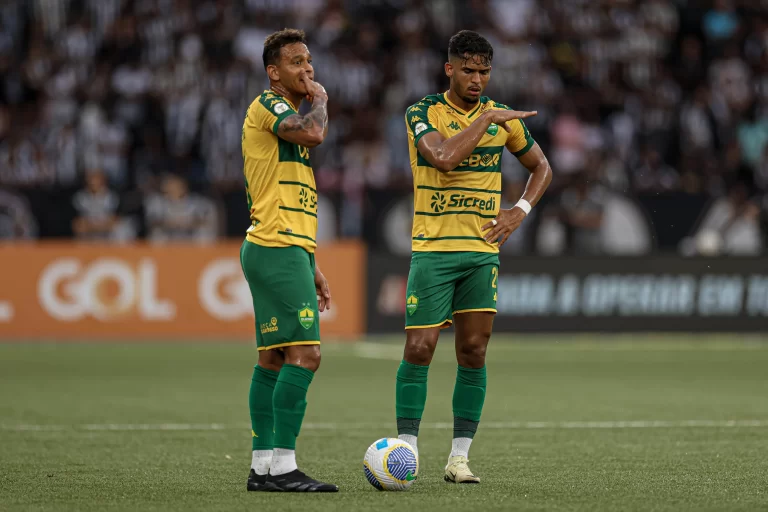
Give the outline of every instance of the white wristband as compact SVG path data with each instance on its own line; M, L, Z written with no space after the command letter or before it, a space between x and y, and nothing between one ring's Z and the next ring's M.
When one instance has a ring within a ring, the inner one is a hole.
M521 198L516 204L515 206L518 207L525 212L526 215L530 213L532 207L528 201L524 199Z

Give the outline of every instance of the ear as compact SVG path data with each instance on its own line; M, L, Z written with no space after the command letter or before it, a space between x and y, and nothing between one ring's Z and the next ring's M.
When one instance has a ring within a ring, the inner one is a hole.
M453 65L449 62L445 62L444 67L445 73L447 77L451 78L454 72L454 70Z
M276 82L280 80L279 72L277 66L275 65L268 65L266 69L268 77L271 81L275 81Z

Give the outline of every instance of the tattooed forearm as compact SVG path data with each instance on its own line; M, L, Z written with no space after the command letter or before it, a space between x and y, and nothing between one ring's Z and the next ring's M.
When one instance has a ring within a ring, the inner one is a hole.
M316 99L310 112L304 116L297 114L292 115L288 117L280 124L279 131L280 133L300 131L309 131L318 126L321 133L325 128L328 119L326 102L317 100Z
M311 129L315 122L308 116L302 116L298 114L294 114L288 117L279 125L279 133L295 132L298 131Z
M325 101L318 101L316 100L311 111L307 116L313 123L317 123L320 127L321 131L325 129L328 119L327 109L327 105Z

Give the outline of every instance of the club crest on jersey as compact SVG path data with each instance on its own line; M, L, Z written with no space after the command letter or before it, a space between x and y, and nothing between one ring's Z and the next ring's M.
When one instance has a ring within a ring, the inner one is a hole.
M307 330L311 328L315 321L315 315L314 311L307 306L306 306L298 311L298 316L301 326Z
M288 105L282 102L277 104L273 107L274 112L279 115L289 110L289 109Z
M406 309L409 315L413 315L417 309L419 300L415 294L411 293L406 300Z
M493 123L487 128L486 132L490 135L493 136L497 135L499 127L494 123Z

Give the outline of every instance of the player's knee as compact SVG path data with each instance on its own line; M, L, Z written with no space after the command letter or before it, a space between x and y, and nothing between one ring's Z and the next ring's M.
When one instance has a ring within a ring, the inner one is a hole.
M468 368L480 368L485 365L485 361L488 341L490 336L482 333L478 333L471 336L464 340L459 346L457 352L457 361L459 365Z
M315 373L319 369L321 361L321 353L319 345L298 345L298 346L285 347L285 362L297 366L307 369Z
M284 362L284 355L278 350L264 350L259 352L258 365L261 367L272 371L279 372Z
M437 341L437 335L429 330L416 330L410 331L407 337L404 355L404 359L411 364L426 366L430 364L432 359Z
M317 372L320 366L321 360L321 355L319 351L314 355L306 360L301 366L313 372Z

